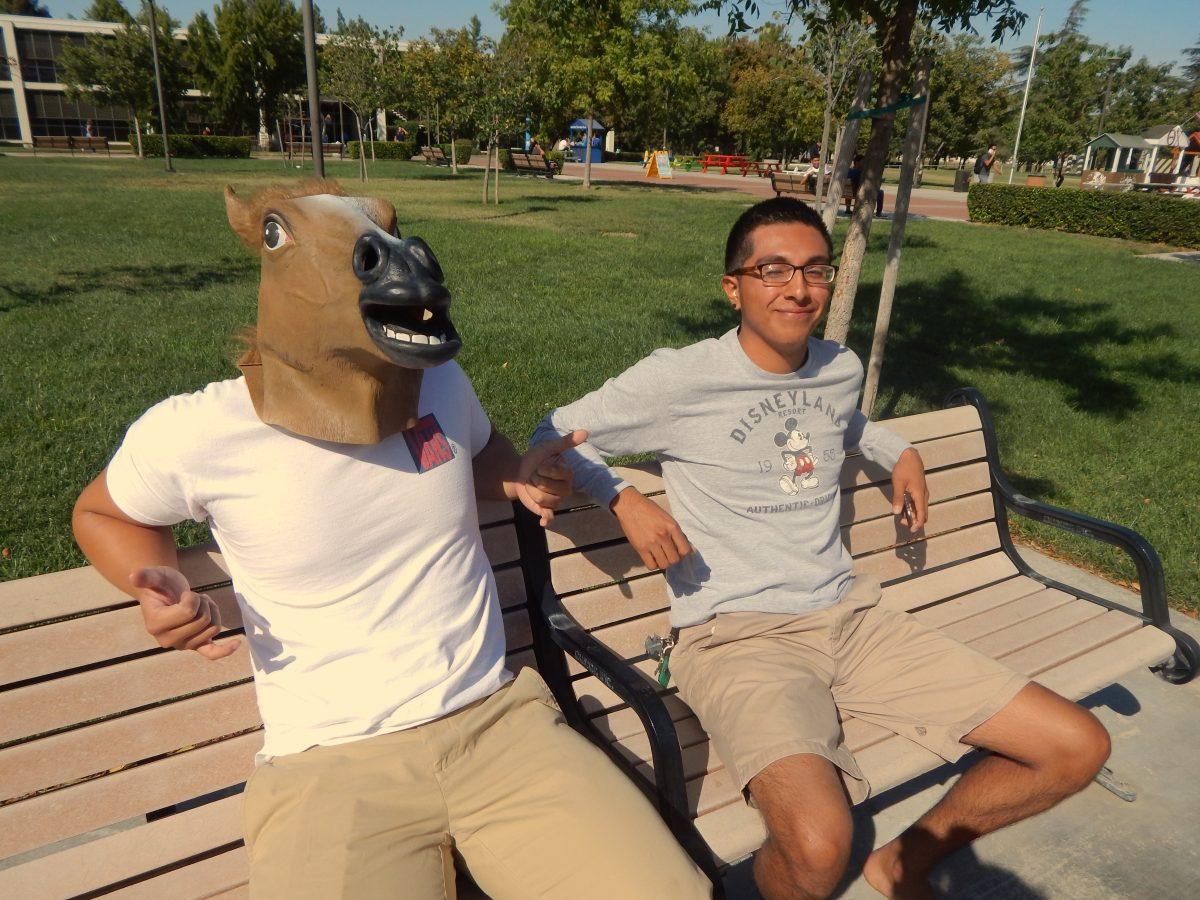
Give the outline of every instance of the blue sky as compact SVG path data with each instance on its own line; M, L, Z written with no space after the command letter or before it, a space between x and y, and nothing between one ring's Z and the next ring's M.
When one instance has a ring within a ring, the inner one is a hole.
M1141 12L1139 7L1124 0L1092 0L1084 30L1095 40L1114 45L1124 44L1133 46L1135 59L1145 54L1154 62L1182 62L1182 51L1200 41L1200 18L1197 14L1197 0L1155 0ZM366 0L316 0L326 18L332 21L339 6L348 17L359 15L378 25L403 26L407 37L418 37L427 33L430 27L458 27L477 14L486 32L493 35L501 34L502 26L487 0L440 0L434 3L412 1L383 3ZM161 0L175 18L188 22L198 10L211 8L211 0ZM1025 31L1018 37L1005 39L1004 47L1031 43L1040 3L1035 0L1018 0L1018 6L1030 16ZM1045 0L1046 15L1042 32L1055 29L1064 19L1071 0ZM89 4L89 0L42 0L55 16L79 15ZM697 20L699 25L707 25L715 34L724 30L724 21L718 16L709 14ZM759 6L765 15L785 8L783 0L760 0ZM980 20L976 28L985 35L991 33L986 21ZM128 8L135 6L133 0L123 0Z

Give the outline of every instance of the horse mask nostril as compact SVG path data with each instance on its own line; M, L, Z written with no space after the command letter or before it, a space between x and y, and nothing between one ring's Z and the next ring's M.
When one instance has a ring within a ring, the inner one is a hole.
M379 278L382 273L386 271L389 257L389 250L386 243L374 235L363 235L356 244L353 256L354 271L357 277L364 282L370 282Z

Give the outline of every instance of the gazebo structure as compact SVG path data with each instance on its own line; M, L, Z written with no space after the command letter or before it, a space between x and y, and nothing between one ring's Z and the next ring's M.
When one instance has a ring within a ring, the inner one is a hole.
M1191 139L1180 125L1159 125L1144 131L1142 136L1150 146L1151 152L1148 160L1143 166L1151 181L1163 180L1169 181L1178 176L1190 174L1190 168L1196 154L1194 150L1190 149Z
M1081 183L1091 187L1117 183L1128 185L1147 182L1169 184L1180 178L1189 176L1200 152L1200 131L1189 136L1180 125L1165 124L1152 127L1139 135L1104 132L1086 145Z
M1085 175L1093 170L1115 174L1134 174L1140 172L1139 163L1143 154L1151 149L1151 145L1143 136L1115 133L1103 133L1086 144L1083 168Z

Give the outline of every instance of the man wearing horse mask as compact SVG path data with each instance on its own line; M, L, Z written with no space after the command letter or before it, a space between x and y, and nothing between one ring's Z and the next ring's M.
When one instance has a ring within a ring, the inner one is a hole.
M220 639L220 611L211 598L194 593L181 571L169 526L186 519L209 522L231 575L254 672L265 742L245 791L244 819L254 897L454 897L454 854L493 898L708 897L710 886L641 794L597 749L567 726L539 675L527 667L514 680L504 665L505 639L497 590L478 527L477 500L519 500L546 521L570 490L570 476L556 455L587 437L582 431L519 457L508 440L492 428L465 374L453 360L461 345L439 264L422 240L398 236L392 205L372 198L349 198L328 181L296 189L268 189L245 201L226 189L226 210L232 229L262 260L257 327L239 364L243 376L159 402L132 425L110 464L81 494L72 522L80 545L102 575L139 601L147 628L163 647L193 650L213 661L239 651L239 638Z

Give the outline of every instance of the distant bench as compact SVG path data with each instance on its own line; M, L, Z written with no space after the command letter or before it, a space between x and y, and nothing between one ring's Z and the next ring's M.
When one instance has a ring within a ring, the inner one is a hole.
M35 156L39 149L46 150L67 150L73 155L76 150L96 152L102 149L111 157L111 151L108 138L103 136L91 137L33 135L32 144Z
M289 140L284 143L285 150L289 157L297 155L313 155L313 141L297 141ZM321 143L324 156L336 152L339 159L345 159L344 144L337 142Z
M552 161L544 155L535 155L511 149L510 154L515 172L519 175L530 175L537 177L553 178L556 170Z
M432 165L444 165L449 166L451 163L450 159L446 157L444 151L439 146L422 146L421 152L427 164Z

